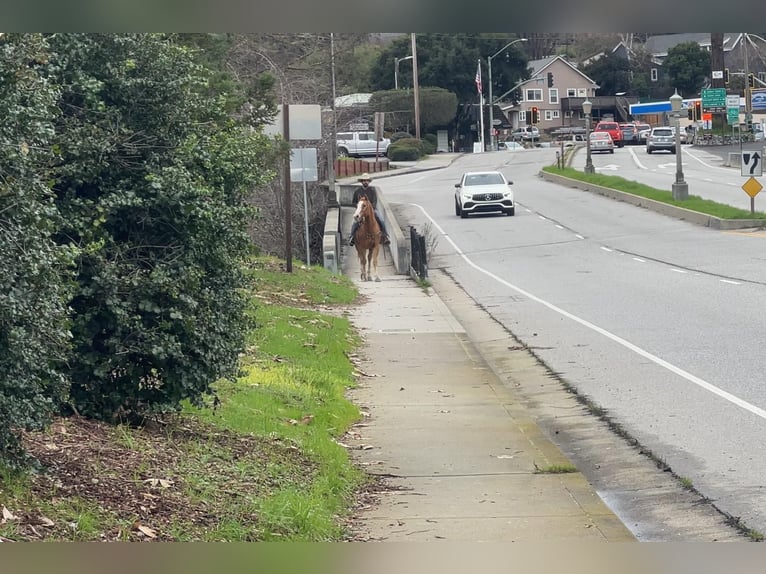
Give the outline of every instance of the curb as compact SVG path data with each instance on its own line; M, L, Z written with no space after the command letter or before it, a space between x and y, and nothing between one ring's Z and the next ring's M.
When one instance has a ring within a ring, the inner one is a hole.
M719 230L731 230L766 227L766 220L762 219L724 219L665 203L609 188L573 179L558 175L540 171L538 175L546 181L602 195L640 207L646 208L652 211L694 224Z

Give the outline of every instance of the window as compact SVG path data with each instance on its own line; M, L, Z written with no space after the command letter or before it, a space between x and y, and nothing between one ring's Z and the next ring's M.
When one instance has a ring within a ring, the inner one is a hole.
M571 98L577 96L577 90L574 88L568 88L567 91L567 97Z
M525 101L543 101L542 89L525 89Z
M543 118L547 121L551 121L553 118L553 111L551 110L545 110L545 115L544 113L545 118Z
M527 120L526 115L526 111L520 111L519 114L519 121L522 122L526 123Z
M586 88L578 88L577 91L577 97L587 97L587 92Z
M658 81L658 69L656 68L651 68L650 72L651 76L651 81L654 82Z
M558 89L554 88L550 88L549 91L549 103L552 104L559 104Z
M559 110L553 110L552 113L554 119L560 118L560 114Z
M358 140L361 141L366 141L372 139L370 136L370 133L364 132L359 132L358 135Z

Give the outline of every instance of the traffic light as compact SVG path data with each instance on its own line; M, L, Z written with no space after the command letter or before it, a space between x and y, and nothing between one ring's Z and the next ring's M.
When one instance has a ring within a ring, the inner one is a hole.
M723 77L725 86L726 85L728 85L730 80L729 70L730 69L726 68L724 70L724 75Z
M702 108L701 103L700 101L696 101L695 103L694 101L694 118L697 122L702 120Z
M547 84L549 88L552 87L553 87L554 83L553 73L552 72L548 72L547 75Z
M753 73L749 73L748 76L748 87L750 88L754 88L755 86L754 75Z
M687 119L690 120L694 120L694 111L695 111L693 107L689 107L688 109L687 107Z
M534 106L531 109L531 123L536 125L539 121L539 112L538 107Z

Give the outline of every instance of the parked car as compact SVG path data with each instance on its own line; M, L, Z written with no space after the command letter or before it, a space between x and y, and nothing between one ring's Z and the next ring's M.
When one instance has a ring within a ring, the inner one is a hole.
M680 131L680 143L682 144L686 144L688 140L687 134L686 130L682 128ZM674 138L675 138L675 133L676 129L675 126L671 126Z
M647 143L646 142L647 137L651 131L652 127L650 124L644 123L635 123L638 134L638 141L639 145Z
M363 156L386 155L389 146L391 142L388 138L382 138L376 140L374 131L358 131L354 132L341 132L337 134L337 157Z
M617 147L624 147L624 142L622 136L622 132L618 123L614 121L602 121L598 122L593 132L608 132L612 139L612 140Z
M635 123L621 123L619 124L624 145L636 145L639 143L638 132Z
M511 139L515 141L524 142L528 142L535 141L539 140L540 135L537 127L533 126L526 126L515 129L511 134Z
M672 128L668 126L666 127L657 127L653 128L647 138L646 145L646 152L650 155L653 151L662 150L667 150L674 154L676 153L675 144L675 139Z
M591 152L603 152L614 153L614 143L608 132L603 131L601 132L592 132L589 137L590 139L590 146Z
M455 215L465 218L470 214L485 212L502 212L509 216L515 215L515 206L512 182L507 180L500 171L484 171L480 172L465 172L462 176L460 182L455 185Z

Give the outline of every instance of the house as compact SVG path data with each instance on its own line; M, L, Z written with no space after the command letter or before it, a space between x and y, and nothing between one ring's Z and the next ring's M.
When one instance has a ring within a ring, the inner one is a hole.
M585 117L582 111L582 102L588 99L595 101L598 86L595 82L562 56L551 56L544 59L529 61L530 77L519 85L518 89L521 94L521 99L517 105L502 105L502 109L508 116L513 129L532 124L532 110L536 107L539 117L537 126L540 130L549 132L562 127L580 127L585 125ZM603 110L607 103L603 102L598 109ZM594 114L597 108L594 102Z

